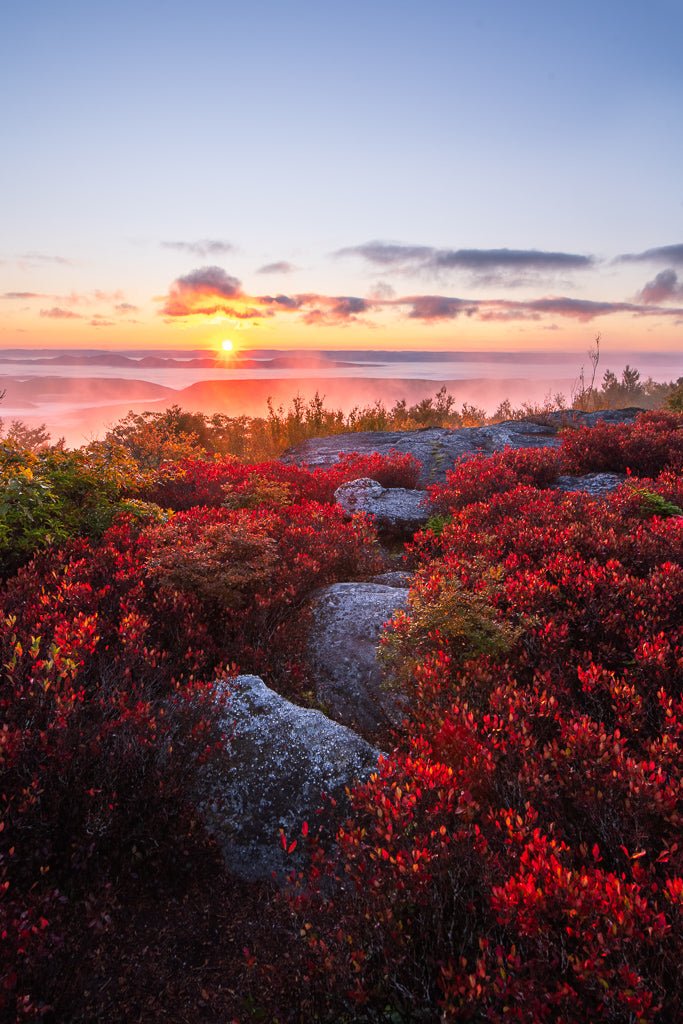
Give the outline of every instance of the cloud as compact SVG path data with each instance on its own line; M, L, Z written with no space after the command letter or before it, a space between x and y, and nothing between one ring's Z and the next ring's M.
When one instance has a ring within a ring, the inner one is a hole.
M473 300L437 295L420 295L401 297L381 304L408 308L408 318L429 321L452 320L463 314L469 317L475 316L482 321L510 321L539 320L546 316L560 316L584 322L588 322L600 316L629 313L635 316L677 316L681 314L681 309L625 302L605 302L577 299L564 296L548 297L521 302L503 299Z
M545 298L531 301L522 305L530 310L545 314L559 315L584 321L588 321L598 316L621 312L636 312L639 308L629 303L619 303L578 299L562 296Z
M410 246L397 243L387 243L379 241L373 241L356 246L343 248L335 252L335 256L339 257L352 256L359 256L374 264L389 267L403 267L410 264L424 264L436 250L425 246Z
M2 297L3 299L14 300L21 300L41 298L47 298L45 294L30 292L5 292Z
M492 249L442 249L424 246L415 246L373 241L358 246L345 248L337 251L336 256L359 256L375 265L390 268L435 273L458 269L480 276L485 275L488 279L512 272L552 273L590 268L595 262L594 257L570 253L528 249L523 250L502 248Z
M433 264L436 269L449 268L460 268L472 271L507 270L511 269L520 270L550 271L580 269L586 269L594 265L594 258L590 256L560 252L533 250L502 249L478 249L434 250Z
M181 241L161 241L162 247L192 254L202 258L213 257L227 254L233 252L235 248L232 244L224 240L212 239L204 239L193 242Z
M162 310L165 315L171 317L182 317L199 314L212 315L230 310L232 316L234 300L242 298L241 282L236 278L229 275L219 266L206 266L193 271L187 275L177 278L172 284Z
M433 321L454 319L463 313L471 315L477 310L477 303L457 298L434 295L424 295L403 298L396 300L397 304L410 305L409 318Z
M40 310L40 316L44 318L59 319L78 319L82 318L81 315L61 307L56 306L49 309L44 309Z
M279 261L264 265L257 270L257 273L262 274L289 274L299 269L287 261Z
M616 262L663 262L679 266L683 266L683 244L676 244L672 245L648 249L643 252L634 254L623 254L618 257Z
M368 312L373 308L371 303L364 299L352 296L341 296L307 295L297 297L305 308L303 312L303 322L309 325L333 325L340 326L358 320L358 315Z
M138 311L139 307L130 303L126 302L121 302L116 304L114 308L117 313L136 312Z
M218 266L206 266L177 278L162 301L161 313L169 318L204 317L222 316L239 320L257 320L292 315L304 324L341 326L360 321L372 327L371 314L394 310L407 319L429 322L450 321L462 316L475 317L483 321L537 321L562 317L584 322L606 315L627 314L638 317L681 317L683 309L660 305L666 300L683 298L683 288L674 271L663 272L645 288L639 302L598 301L554 295L521 301L503 298L473 299L437 294L394 295L392 289L383 286L367 297L311 293L250 295L244 291L240 281ZM514 250L496 250L497 255L504 251L513 263L517 257ZM121 312L130 310L129 303L120 303L115 309ZM534 250L524 253L524 259L533 260ZM545 254L551 257L563 254Z
M345 296L346 297L337 297L333 308L333 312L340 317L353 316L357 314L366 312L370 307L369 303L362 298Z
M298 310L306 301L308 296L291 296L280 294L276 296L262 296L258 298L258 302L266 306L276 306L284 310Z
M116 326L115 322L99 316L97 316L92 318L89 322L90 326L97 327L109 327Z
M63 265L73 265L72 261L64 257L56 255L46 254L34 251L30 251L21 254L17 257L20 261L24 261Z
M101 290L96 290L93 294L94 301L104 302L122 302L124 297L122 290L117 290L113 292L105 292ZM93 301L93 299L90 299L86 296L82 296L83 301Z
M381 281L377 281L375 285L370 292L371 298L377 301L388 300L394 298L396 293L394 288L387 282Z
M557 315L586 322L600 316L627 313L637 316L664 316L679 315L682 310L625 302L615 302L584 300L561 296L543 298L526 302L514 302L506 300L487 300L479 303L481 319L492 320L533 319L546 315Z
M164 300L161 312L166 318L221 315L242 320L256 320L290 313L299 314L303 323L343 324L352 321L372 308L371 301L355 296L331 296L309 293L291 295L283 294L252 296L244 292L240 281L217 266L206 266L174 280Z
M648 304L658 304L669 301L683 301L683 282L679 281L675 270L668 268L658 273L652 281L648 282L638 294L637 298L640 302Z

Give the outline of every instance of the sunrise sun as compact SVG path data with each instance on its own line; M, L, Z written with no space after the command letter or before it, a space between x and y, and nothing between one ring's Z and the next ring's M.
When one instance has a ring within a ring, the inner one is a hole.
M221 348L223 352L228 353L232 352L234 349L234 344L232 340L228 339L224 339L221 343Z

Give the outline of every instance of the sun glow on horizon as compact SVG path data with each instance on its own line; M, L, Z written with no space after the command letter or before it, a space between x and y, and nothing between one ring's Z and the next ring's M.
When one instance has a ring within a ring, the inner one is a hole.
M235 348L234 342L230 339L224 339L221 343L221 351L225 354L229 354L234 352Z

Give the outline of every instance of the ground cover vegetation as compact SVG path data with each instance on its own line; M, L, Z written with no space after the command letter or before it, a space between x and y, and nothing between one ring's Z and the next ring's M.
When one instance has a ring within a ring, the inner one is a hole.
M229 878L193 807L193 774L227 742L218 729L213 681L239 671L258 672L273 687L299 703L311 700L304 651L306 598L318 585L370 576L384 564L372 522L361 515L347 521L332 501L336 486L357 476L372 476L387 485L415 486L418 466L408 456L349 456L329 470L308 470L267 459L242 459L200 436L210 417L188 423L172 409L164 417L129 418L106 439L78 452L2 439L0 642L0 1017L10 1020L394 1021L665 1022L683 1018L678 972L683 953L682 757L683 419L677 412L646 412L633 424L564 430L560 449L510 451L460 462L431 493L435 518L405 551L415 575L408 608L387 629L382 647L394 680L411 694L410 713L377 771L351 794L351 810L332 843L310 821L282 841L308 853L285 892ZM560 473L624 472L626 482L605 500L550 490Z

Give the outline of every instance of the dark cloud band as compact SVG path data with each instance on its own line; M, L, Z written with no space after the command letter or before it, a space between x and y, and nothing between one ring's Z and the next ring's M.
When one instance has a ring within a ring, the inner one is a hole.
M672 264L678 266L683 266L683 243L665 246L648 249L640 253L630 254L623 254L618 257L616 262L656 262Z
M594 257L572 253L501 248L495 249L442 249L424 246L413 246L374 241L357 246L337 250L336 256L358 256L377 266L437 272L452 269L460 269L475 273L487 273L505 271L520 271L551 272L586 269L594 265Z

